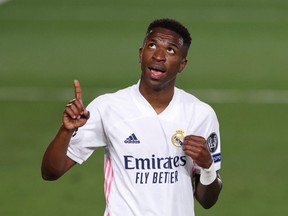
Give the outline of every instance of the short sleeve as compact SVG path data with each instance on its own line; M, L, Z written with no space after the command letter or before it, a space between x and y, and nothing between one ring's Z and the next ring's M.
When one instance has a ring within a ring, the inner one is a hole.
M215 170L220 170L221 166L221 151L220 138L220 134L219 123L215 112L209 105L206 110L208 114L205 119L205 123L201 124L201 129L203 137L206 139L207 146L212 158L214 162ZM195 171L196 173L200 173L200 168L195 163Z
M90 103L87 107L87 109L90 113L90 117L86 124L76 130L71 139L68 147L67 156L76 162L81 164L88 159L97 147L105 146L107 142L103 126L102 118L98 109L98 103L96 99Z

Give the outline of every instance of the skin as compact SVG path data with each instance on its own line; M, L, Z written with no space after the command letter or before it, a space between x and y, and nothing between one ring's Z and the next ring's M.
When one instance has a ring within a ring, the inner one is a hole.
M76 162L72 160L66 155L68 147L69 142L76 128L83 126L89 118L89 112L84 108L81 95L81 89L79 81L75 79L74 83L75 99L72 100L67 104L63 113L62 125L59 130L54 139L52 140L44 154L41 168L42 178L46 180L55 180L60 177L76 164Z
M182 148L186 155L190 156L197 165L203 168L208 169L211 165L213 161L209 152L206 142L205 138L198 136L193 135L189 135L184 138L183 146ZM219 174L217 171L217 178L209 185L205 185L201 184L200 179L200 175L198 174L195 175L195 189L194 196L203 207L203 208L208 209L212 207L216 203L222 188L222 182Z
M157 114L163 112L170 102L173 96L175 83L177 75L183 71L187 63L186 56L188 52L188 47L183 43L183 39L176 33L170 30L163 28L155 28L146 35L143 45L139 50L139 61L141 65L141 77L139 89L141 93L154 109ZM48 180L56 180L74 166L75 162L66 155L69 142L75 130L85 124L89 118L89 113L83 105L81 93L81 89L79 81L75 79L74 83L75 99L71 100L66 106L63 113L62 125L55 137L49 145L43 157L41 170L43 179ZM213 162L207 146L206 141L203 137L193 135L189 135L184 138L183 147L183 151L197 163L201 168L209 168ZM204 208L210 208L215 204L220 193L222 186L219 174L211 185L202 185L200 181L200 175L196 175L195 186L195 197Z
M183 46L183 39L176 33L170 30L162 28L154 28L146 37L143 46L139 50L139 61L141 65L141 72L142 70L140 85L139 89L141 93L155 110L159 114L167 107L173 96L175 83L177 74L182 72L185 67L187 62L185 53L187 53L187 46Z

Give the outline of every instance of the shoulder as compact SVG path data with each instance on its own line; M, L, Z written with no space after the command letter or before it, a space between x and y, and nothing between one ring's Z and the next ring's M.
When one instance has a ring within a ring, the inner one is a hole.
M176 91L179 96L181 103L183 103L184 106L190 109L192 108L197 111L200 112L207 113L211 113L211 114L215 113L214 109L207 103L201 100L195 96L193 94L186 91L182 89L176 88Z
M108 105L115 104L121 105L121 103L125 102L131 93L131 90L133 86L129 86L129 87L122 89L118 90L118 91L97 96L94 100L92 100L88 106L89 107L104 107Z

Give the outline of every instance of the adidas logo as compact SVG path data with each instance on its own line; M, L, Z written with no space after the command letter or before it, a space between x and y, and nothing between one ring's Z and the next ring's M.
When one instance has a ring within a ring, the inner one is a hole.
M135 134L134 133L130 135L124 142L124 143L129 144L139 144L140 142L137 138Z

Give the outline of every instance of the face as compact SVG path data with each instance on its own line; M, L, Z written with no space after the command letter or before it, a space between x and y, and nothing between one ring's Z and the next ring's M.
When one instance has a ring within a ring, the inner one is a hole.
M167 88L174 88L176 78L177 74L181 72L185 68L187 61L186 56L188 49L183 43L183 39L176 32L163 28L154 28L146 37L143 46L139 51L139 55L142 73L140 86L153 89L158 91Z

